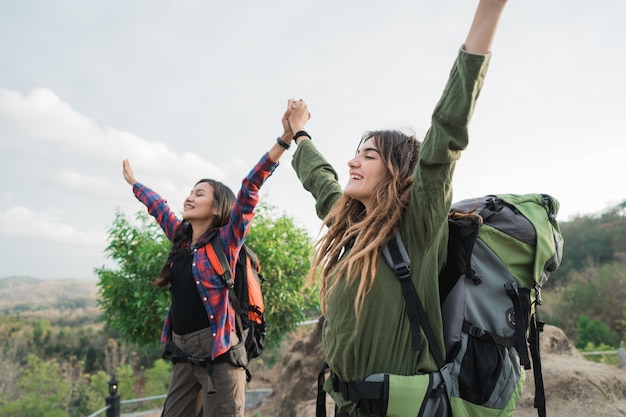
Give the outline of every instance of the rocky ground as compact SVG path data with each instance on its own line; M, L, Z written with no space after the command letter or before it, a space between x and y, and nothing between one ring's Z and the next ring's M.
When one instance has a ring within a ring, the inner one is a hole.
M544 382L546 391L548 416L587 417L626 417L626 369L608 366L588 361L577 351L571 342L561 330L552 326L547 326L541 337L541 346ZM272 369L255 371L249 388L271 388L274 392L257 407L246 410L246 417L314 417L317 376L323 362L323 357L320 344L321 330L319 326L312 329L310 333L294 340L282 363ZM517 417L530 417L537 416L537 411L533 408L534 384L532 369L527 374L525 391L516 411ZM333 417L332 405L328 402L328 416Z

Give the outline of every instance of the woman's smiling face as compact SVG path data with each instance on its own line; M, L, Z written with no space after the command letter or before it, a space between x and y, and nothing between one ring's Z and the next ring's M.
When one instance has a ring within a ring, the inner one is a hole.
M354 158L348 162L350 178L344 190L345 194L361 202L367 209L371 202L376 188L381 181L388 175L386 167L382 159L381 155L372 138L363 142L359 148Z
M211 220L216 215L217 211L215 204L213 187L207 182L200 182L194 187L189 195L185 200L183 210L183 218L188 221L198 220L202 221Z

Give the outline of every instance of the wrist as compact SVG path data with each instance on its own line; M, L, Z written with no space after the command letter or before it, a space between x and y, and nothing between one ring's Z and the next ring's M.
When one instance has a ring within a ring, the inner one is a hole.
M290 143L283 140L282 137L277 137L276 140L277 144L284 149L287 150L289 149L291 145Z
M285 131L287 132L283 132L280 138L283 142L290 144L293 139L293 134L290 130L289 132Z
M296 132L293 137L294 142L297 144L298 139L304 137L309 138L307 139L311 140L311 136L307 132L303 130L300 130Z

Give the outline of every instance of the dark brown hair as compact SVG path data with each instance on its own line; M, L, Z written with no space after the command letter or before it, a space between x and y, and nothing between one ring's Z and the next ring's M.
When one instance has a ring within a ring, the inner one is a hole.
M217 213L208 229L202 235L198 241L202 241L213 229L224 226L229 222L232 209L235 202L235 196L231 189L222 183L218 181L210 179L201 179L196 183L194 187L201 183L207 183L211 185L213 190L214 205L217 209ZM190 223L186 221L182 221L175 231L172 241L172 246L167 259L160 272L158 278L152 283L159 287L164 287L168 285L171 280L171 266L178 257L182 256L190 245L193 231Z

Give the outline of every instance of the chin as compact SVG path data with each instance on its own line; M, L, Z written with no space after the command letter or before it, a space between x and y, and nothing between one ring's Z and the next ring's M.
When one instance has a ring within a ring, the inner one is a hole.
M344 194L349 197L357 200L359 199L358 197L358 193L354 193L356 192L352 191L352 187L348 186L344 188Z

